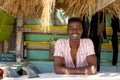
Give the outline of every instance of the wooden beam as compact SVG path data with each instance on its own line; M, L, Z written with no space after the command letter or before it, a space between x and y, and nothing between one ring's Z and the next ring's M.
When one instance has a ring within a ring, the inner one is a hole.
M0 52L3 52L3 42L0 42Z
M17 56L18 56L22 57L20 58L23 59L23 43L24 39L23 34L21 31L17 31L16 34L16 46ZM22 28L23 26L23 22L24 22L22 18L23 17L17 17L17 28Z
M15 31L17 24L17 20L18 19L14 18L14 23L12 32L11 36L9 40L9 50L11 51L15 51L15 47L16 43L15 45L16 41L16 29Z
M9 50L8 44L9 46L8 40L4 40L4 52L8 52Z

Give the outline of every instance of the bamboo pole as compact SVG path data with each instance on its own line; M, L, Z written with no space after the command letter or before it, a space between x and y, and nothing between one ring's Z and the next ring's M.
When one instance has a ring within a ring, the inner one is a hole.
M16 34L16 53L17 51L16 55L19 59L19 56L22 60L23 58L23 42L24 40L23 33L19 31L17 31ZM24 22L22 17L18 17L17 20L17 27L22 28L23 26L23 22Z

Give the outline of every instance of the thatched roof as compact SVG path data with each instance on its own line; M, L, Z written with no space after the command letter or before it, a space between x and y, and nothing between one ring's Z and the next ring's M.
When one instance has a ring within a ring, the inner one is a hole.
M54 10L61 9L63 9L65 13L65 15L69 16L71 16L69 17L74 16L78 17L82 19L85 14L86 17L94 15L96 12L103 11L104 14L108 14L117 16L117 18L120 14L120 0L0 0L0 9L2 9L11 14L15 16L20 16L24 19L29 18L41 18L42 24L42 31L47 32L49 32L49 28L52 15L54 14Z
M55 4L55 9L62 9L64 10L66 15L69 16L76 16L81 18L85 15L90 16L94 14L96 12L100 10L104 11L104 13L108 13L112 15L116 15L117 16L119 14L120 10L120 0L0 0L0 8L3 9L13 15L17 16L21 16L25 18L40 18L43 11L43 7L46 5L43 5L43 2L46 1L53 1L51 2L57 1L55 2L56 6ZM53 9L52 7L51 9Z
M105 14L116 15L114 16L119 17L120 13L120 0L115 0L114 2L107 6L103 9L101 10L103 10Z
M0 0L0 9L2 9L11 14L15 16L20 16L24 19L29 18L41 18L42 24L42 32L44 29L44 32L48 32L49 30L49 24L50 26L49 21L51 20L51 16L53 12L54 13L55 0Z
M40 18L41 17L42 9L43 9L42 0L0 0L0 8L3 9L7 12L15 16L22 16L23 18L27 18L25 17L30 18Z
M119 14L120 10L120 0L56 0L56 8L62 8L65 12L66 15L71 16L76 16L82 18L84 15L91 16L97 12L101 10L102 11L106 14L109 14L118 16L120 13Z
M83 17L84 15L89 13L89 7L93 5L94 5L95 1L94 3L94 0L56 0L56 8L62 8L65 12L66 15L71 16Z

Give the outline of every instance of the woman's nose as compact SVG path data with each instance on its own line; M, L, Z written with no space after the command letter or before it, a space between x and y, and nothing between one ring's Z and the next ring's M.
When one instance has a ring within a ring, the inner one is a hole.
M77 29L73 29L73 33L78 33L78 30Z

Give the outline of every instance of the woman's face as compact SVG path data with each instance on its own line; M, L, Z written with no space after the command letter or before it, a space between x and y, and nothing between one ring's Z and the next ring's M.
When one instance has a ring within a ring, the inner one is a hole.
M70 39L75 41L80 39L81 36L83 31L82 26L83 25L79 22L71 22L68 24L68 28L67 31L70 38Z

